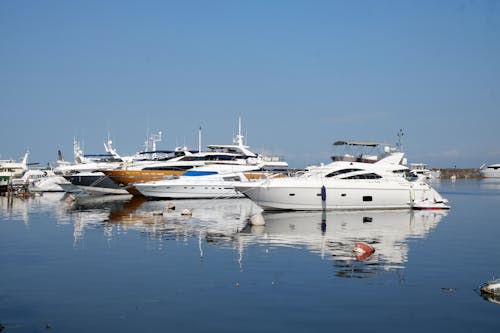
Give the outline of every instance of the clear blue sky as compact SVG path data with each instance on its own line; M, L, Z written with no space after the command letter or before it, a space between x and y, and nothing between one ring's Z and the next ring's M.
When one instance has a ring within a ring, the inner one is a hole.
M72 138L84 141L86 153L101 153L109 131L119 153L125 154L140 151L147 133L162 130L165 135L160 147L166 150L184 144L197 148L198 127L203 126L203 144L229 144L237 129L237 118L241 115L248 144L255 150L283 155L294 168L329 160L332 142L339 140L366 140L396 142L398 129L404 129L404 146L409 162L424 162L434 167L478 167L483 163L500 162L500 1L332 1L307 0L149 1L27 1L5 0L0 2L0 158L20 158L28 148L31 153L30 161L44 163L56 160L58 148L68 158L72 158Z

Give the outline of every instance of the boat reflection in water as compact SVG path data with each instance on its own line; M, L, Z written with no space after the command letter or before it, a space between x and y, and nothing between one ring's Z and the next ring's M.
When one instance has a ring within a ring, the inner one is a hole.
M58 224L73 225L74 246L78 247L88 231L102 232L107 239L118 237L132 231L137 231L148 239L159 241L155 243L160 249L164 241L170 240L188 242L198 239L200 256L204 256L203 245L233 249L239 253L240 265L251 246L262 246L271 249L282 247L298 249L318 254L322 259L331 260L338 276L365 277L378 271L403 268L408 259L409 239L426 237L448 213L444 210L419 211L405 210L377 211L325 211L265 212L247 198L227 199L153 201L127 195L101 196L82 196L71 200L59 193L26 199L0 197L0 211L5 218L29 222L30 214L44 213L54 217ZM362 256L353 252L355 242L365 242L375 249L374 254ZM265 222L264 226L249 225L251 217L260 214ZM182 215L183 209L189 209L192 215ZM167 209L173 204L175 209Z
M481 293L481 297L485 300L492 303L499 304L500 304L500 295L495 295L483 293Z
M500 190L500 178L484 178L479 181L480 186L480 189L485 190Z
M42 195L35 195L32 197L26 198L14 197L0 196L0 214L3 218L11 220L18 220L22 221L26 224L29 224L30 214L36 212L37 214L44 213L55 216L55 219L62 224L71 222L66 212L66 206L63 201L65 197L65 193L59 192L52 192L50 193L45 193Z
M140 232L150 239L164 240L171 239L182 239L186 240L190 237L201 237L209 241L223 241L224 245L230 245L239 232L247 225L248 217L261 212L260 208L248 199L219 199L163 201L150 201L141 197L125 198L121 196L105 197L94 197L83 200L77 199L72 205L72 212L75 222L75 242L83 239L85 230L90 228L94 229L104 227L106 236L110 238L118 234L125 233L132 229ZM189 209L193 215L182 215L182 210ZM175 205L175 209L168 209L171 204Z
M403 268L408 258L408 240L412 238L423 238L431 232L448 212L446 211L434 211L390 210L392 211L338 211L316 212L290 212L268 213L264 215L265 227L250 226L243 230L242 235L246 235L246 242L299 247L304 248L311 252L319 254L323 258L333 260L335 266L339 267L338 275L349 277L365 277L372 272L380 269L387 270ZM364 242L372 246L376 251L371 255L361 256L353 252L355 242Z
M249 200L244 198L240 199L149 201L135 197L130 199L117 198L113 201L103 202L74 202L73 209L76 242L83 238L85 229L104 228L105 235L110 238L132 230L138 231L149 239L187 241L195 236L199 239L200 256L204 256L202 246L206 244L229 248L239 251L241 262L248 247L257 245L272 248L283 247L301 249L320 255L324 259L333 261L338 276L355 277L366 277L380 270L390 270L402 268L408 259L408 239L426 237L446 215L448 211L414 211L410 210L364 211L288 212L262 213L261 209ZM376 251L370 256L360 256L353 252L355 242L364 242L371 245ZM250 217L260 213L265 221L264 226L253 226L249 224ZM180 213L187 207L193 214L185 216ZM167 210L169 204L175 204L175 210Z

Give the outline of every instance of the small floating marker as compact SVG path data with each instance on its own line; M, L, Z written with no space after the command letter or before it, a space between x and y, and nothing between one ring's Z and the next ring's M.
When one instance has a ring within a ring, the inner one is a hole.
M263 226L265 225L265 221L263 215L259 213L259 214L252 215L250 218L250 224L253 226Z
M370 245L364 242L355 242L353 250L356 254L356 259L359 260L365 260L369 258L375 251L375 249Z
M181 212L182 217L183 216L192 216L192 211L186 208Z
M167 210L167 211L171 211L175 210L175 204L171 202L169 202L169 204L168 202L166 206Z
M163 215L163 212L161 211L153 211L152 214L154 216L159 216Z
M48 331L48 329L52 329L52 327L50 323L46 324L46 327L45 327Z

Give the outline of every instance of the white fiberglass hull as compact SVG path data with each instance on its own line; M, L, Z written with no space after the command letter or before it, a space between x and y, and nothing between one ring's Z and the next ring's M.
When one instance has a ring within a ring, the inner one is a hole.
M143 195L147 197L154 198L187 199L228 198L234 198L243 197L243 195L235 189L234 182L219 182L215 183L207 182L202 182L198 183L192 182L180 183L173 180L162 185L162 181L158 182L140 183L134 184L135 188Z
M97 195L119 195L130 194L125 189L100 187L94 186L90 186L76 185L77 188L83 192L90 194Z
M395 209L412 208L413 201L427 199L438 201L443 200L439 194L427 184L422 182L416 182L410 183L403 179L399 180L353 180L331 179L302 179L285 178L255 183L240 184L236 188L265 210L324 210ZM326 187L322 191L322 186Z

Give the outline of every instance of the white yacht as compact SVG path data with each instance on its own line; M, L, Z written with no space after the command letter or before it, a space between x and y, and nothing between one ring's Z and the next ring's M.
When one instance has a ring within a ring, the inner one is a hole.
M29 152L26 152L21 162L18 162L14 160L0 160L0 193L7 191L8 186L9 186L14 178L19 178L28 170L28 166L27 162L29 154Z
M24 186L31 192L64 192L63 188L58 184L67 182L63 176L57 175L51 170L31 169L26 171L22 177L13 181L13 185Z
M423 163L410 163L410 170L414 175L422 180L426 181L430 181L440 179L441 175L441 174L440 170L434 170L428 169L427 164Z
M500 163L496 163L498 164L483 165L480 167L479 172L482 178L500 178Z
M255 182L243 183L236 185L237 189L260 206L265 210L338 210L361 209L401 209L414 207L420 209L447 209L446 200L428 184L419 180L411 181L401 176L401 172L408 169L402 164L404 153L398 152L385 147L383 155L371 156L362 156L342 155L334 157L331 163L323 166L315 167L296 177L273 178ZM362 143L373 147L374 143ZM357 148L363 144L356 142Z
M255 172L261 168L259 166L233 165L216 164L214 165L202 166L188 170L183 175L156 181L134 184L135 188L145 197L158 198L183 199L230 198L243 197L243 194L235 190L235 185L241 182L247 182L248 180L244 174L246 172Z

